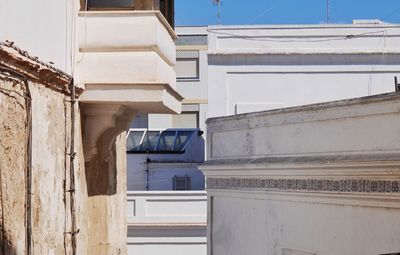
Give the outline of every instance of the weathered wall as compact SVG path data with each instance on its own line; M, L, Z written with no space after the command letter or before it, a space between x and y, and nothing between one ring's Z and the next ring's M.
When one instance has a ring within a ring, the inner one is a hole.
M70 254L71 246L71 235L65 233L70 232L71 224L69 192L64 191L69 188L69 162L70 130L71 126L69 97L61 93L53 91L39 84L29 83L32 100L32 215L32 249L34 254L64 254L65 250ZM5 237L8 244L4 254L25 254L25 217L26 191L25 187L26 179L25 157L27 156L26 140L27 136L26 123L26 111L24 98L13 92L8 93L0 91L0 107L2 111L0 115L0 157L2 206L0 208L4 216L4 222L0 224L5 228ZM76 161L75 168L77 188L76 197L78 227L80 231L78 237L78 254L86 254L86 225L87 213L84 206L87 198L86 183L78 161ZM18 84L14 87L11 82L0 80L0 87L10 89L25 94L24 85ZM79 153L80 139L78 130L76 134L78 142L76 147Z
M119 255L126 254L126 239L127 235L126 220L126 154L125 150L126 146L126 132L122 132L117 137L110 151L107 151L107 156L101 155L96 158L97 165L87 164L85 172L87 176L88 190L87 212L88 218L87 224L89 233L87 254L112 255Z
M0 110L1 108L0 120L0 194L1 205L0 203L1 219L2 237L0 246L6 245L0 251L1 255L10 254L23 254L25 247L25 229L24 225L25 217L25 161L24 157L26 149L25 143L26 137L25 127L26 123L26 116L25 99L15 94L0 91ZM6 81L0 77L0 88L13 89L24 94L24 90L19 83L15 87L12 81Z

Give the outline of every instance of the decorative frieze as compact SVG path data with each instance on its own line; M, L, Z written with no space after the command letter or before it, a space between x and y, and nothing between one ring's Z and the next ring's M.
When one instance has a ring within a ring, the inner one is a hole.
M338 193L336 192L357 193L400 193L400 180L383 180L351 179L330 180L328 179L289 179L267 178L249 178L233 177L229 178L211 177L207 177L207 189L236 190L263 191L291 191L314 192L331 192Z

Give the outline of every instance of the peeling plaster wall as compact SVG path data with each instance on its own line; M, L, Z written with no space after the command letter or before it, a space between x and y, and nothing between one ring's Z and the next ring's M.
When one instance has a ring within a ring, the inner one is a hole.
M5 250L0 249L0 254L4 255L23 254L25 247L25 229L24 225L25 213L25 194L24 189L25 185L24 152L26 149L24 145L26 137L25 130L25 121L26 117L25 110L25 100L21 97L1 92L0 90L0 107L1 111L0 118L0 185L1 183L0 209L2 218L0 225L5 235L1 235L0 246L5 243ZM25 93L19 84L13 87L13 82L0 79L1 88L9 89L13 89L21 93Z
M68 190L69 184L69 158L67 154L69 152L71 123L69 98L60 93L51 90L39 84L29 83L32 100L32 246L33 254L65 254L65 248L70 255L71 244L69 234L64 241L64 233L71 231L70 224L71 220L69 202L69 192L64 197L64 180ZM4 217L4 222L0 223L5 229L6 249L4 254L10 255L17 254L25 254L25 207L26 201L25 176L26 172L25 165L26 148L25 141L27 134L25 127L26 123L26 117L25 100L14 93L6 93L0 92L0 161L2 196L0 210ZM76 184L77 227L81 230L78 236L77 254L87 254L87 214L85 206L87 198L86 183L81 161L82 155L80 132L76 130L76 149L78 156L75 162ZM19 84L14 86L10 81L0 80L0 88L8 88L24 94L24 86Z

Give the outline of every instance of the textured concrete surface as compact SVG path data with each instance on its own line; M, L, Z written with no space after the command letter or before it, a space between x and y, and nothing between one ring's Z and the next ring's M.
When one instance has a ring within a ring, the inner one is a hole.
M319 104L218 118L208 120L208 162L200 167L207 177L208 213L208 254L218 255L233 254L272 254L281 255L298 254L353 255L398 253L400 249L399 237L400 195L400 138L399 127L400 93L392 93L383 95Z
M24 158L26 147L24 145L26 137L25 128L26 109L25 108L25 100L17 95L0 91L0 107L1 111L0 118L0 168L1 202L0 206L1 214L1 220L2 238L0 242L5 245L4 250L0 250L0 254L23 254L25 247L25 229L24 225L25 217L25 169ZM0 83L2 88L15 90L20 93L24 93L23 85L19 84L14 84L10 81L6 81L0 77Z
M29 87L32 95L32 196L32 249L35 254L64 254L64 250L69 250L70 244L69 235L63 235L70 230L70 216L68 196L65 192L66 182L69 178L69 159L66 154L69 147L70 134L69 129L70 125L69 106L64 95L53 91L39 84L30 83ZM26 179L25 157L27 156L26 140L27 136L25 100L14 92L7 93L1 92L0 97L0 107L2 111L0 115L0 135L1 145L0 152L2 199L3 203L0 209L5 217L2 223L6 234L5 238L9 243L4 254L25 254L25 243L26 191L25 187ZM24 95L24 86L19 84L13 87L12 83L1 80L1 88L7 88ZM85 196L81 196L77 204L84 204ZM81 224L80 229L85 233L85 224ZM86 242L80 242L83 246L82 252ZM78 167L75 172L80 172ZM87 218L84 213L82 218Z

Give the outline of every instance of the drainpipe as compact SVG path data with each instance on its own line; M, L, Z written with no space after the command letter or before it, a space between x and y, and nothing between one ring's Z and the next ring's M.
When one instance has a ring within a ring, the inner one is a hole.
M14 70L0 64L0 72L9 74L23 81L26 91L24 95L12 90L0 89L8 92L12 92L17 94L25 98L26 112L26 132L27 134L25 143L26 147L25 159L26 181L25 186L26 192L25 190L26 207L25 215L26 231L25 249L27 255L31 255L33 253L31 243L32 245L32 223L31 219L32 205L32 145L32 100L28 82L26 77L22 74ZM3 226L3 232L4 230L4 224ZM3 240L4 238L4 232L3 234Z
M68 191L70 194L70 203L71 225L71 232L68 233L71 234L72 255L77 255L76 250L77 246L76 241L76 236L79 232L76 226L76 214L75 193L76 189L75 188L75 174L74 161L76 156L75 147L75 111L76 95L74 81L72 78L70 82L71 102L71 133L70 150L69 154L70 160L70 188Z

